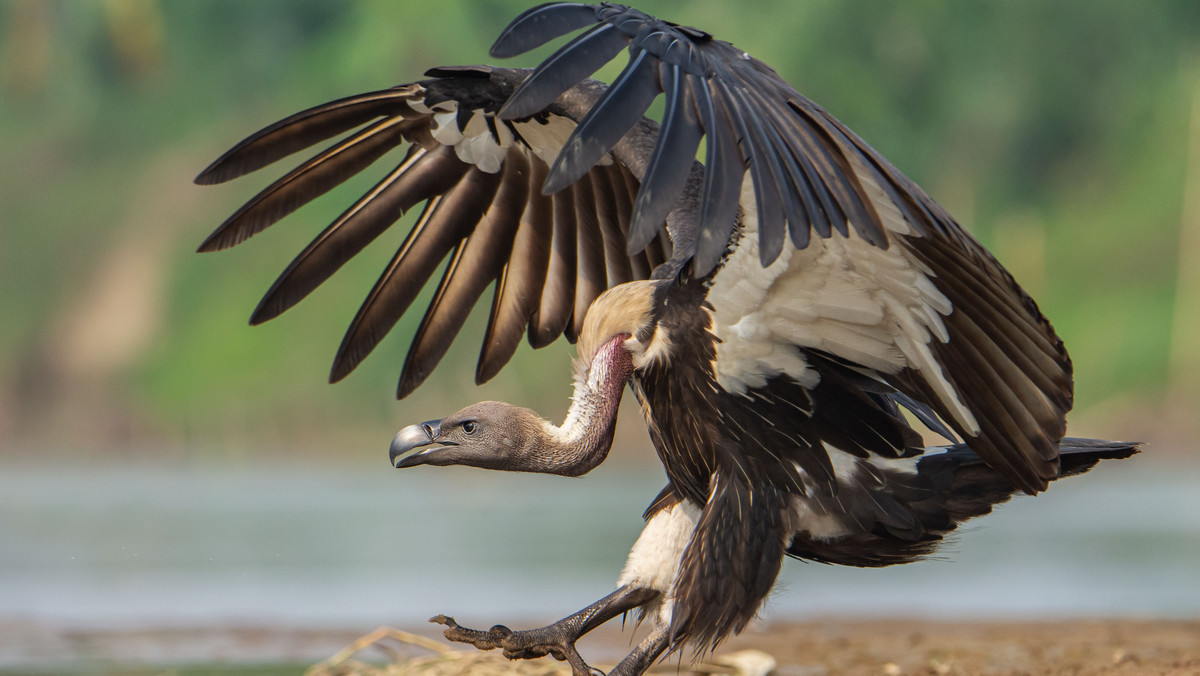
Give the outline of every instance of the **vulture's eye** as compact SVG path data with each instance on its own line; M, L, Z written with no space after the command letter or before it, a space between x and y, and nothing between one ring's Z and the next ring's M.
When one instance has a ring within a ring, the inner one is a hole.
M464 421L461 426L465 434L469 435L473 435L477 430L478 424L474 421Z

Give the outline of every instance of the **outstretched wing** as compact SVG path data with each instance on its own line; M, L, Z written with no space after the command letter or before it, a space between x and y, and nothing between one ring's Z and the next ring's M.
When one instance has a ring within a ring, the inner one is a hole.
M654 233L682 189L691 156L707 136L702 194L686 223L672 222L677 257L691 255L694 274L702 276L716 269L709 294L719 345L715 369L721 386L742 393L782 374L815 386L806 355L830 356L896 388L902 395L931 408L983 458L1027 493L1039 491L1058 473L1057 448L1072 401L1071 362L1060 340L1032 301L1001 265L919 188L846 127L796 91L759 60L701 31L666 23L619 5L594 6L557 2L530 9L507 28L492 49L495 56L516 54L577 28L590 27L539 66L506 103L499 116L519 118L540 107L628 47L629 65L580 123L550 169L546 190L565 187L589 170L661 92L666 96L662 126L636 198L628 243L635 249Z
M229 181L333 137L336 141L260 192L229 218L200 246L201 251L219 250L240 243L389 154L400 154L400 162L297 256L268 291L251 318L253 325L270 319L296 304L412 207L425 202L420 217L354 318L334 361L330 380L337 381L354 369L399 320L442 262L450 260L411 345L398 386L399 399L412 392L432 372L482 294L494 283L491 312L476 373L478 383L493 377L511 357L524 333L535 347L545 346L562 334L574 341L590 303L607 288L634 279L642 279L671 253L664 234L631 253L626 253L629 216L639 183L626 165L606 153L573 184L549 197L540 192L549 166L581 116L578 102L594 100L602 86L589 82L571 90L571 106L552 102L525 115L500 121L495 114L528 71L467 67L434 69L429 80L338 100L298 113L249 136L205 169L195 180L202 185Z

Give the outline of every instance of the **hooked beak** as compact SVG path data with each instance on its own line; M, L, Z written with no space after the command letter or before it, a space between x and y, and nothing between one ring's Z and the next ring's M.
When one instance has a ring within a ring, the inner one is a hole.
M436 439L441 433L441 420L431 420L421 423L408 426L400 430L391 442L389 456L394 468L403 468L426 464L429 452L436 451L436 447L414 453L410 453L415 449L437 443Z

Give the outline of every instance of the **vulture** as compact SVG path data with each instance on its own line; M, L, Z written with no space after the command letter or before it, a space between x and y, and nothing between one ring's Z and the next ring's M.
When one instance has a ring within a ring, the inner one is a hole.
M517 405L489 401L399 430L390 445L395 468L456 465L577 477L598 466L610 451L620 398L628 385L636 398L668 481L644 514L646 522L610 595L557 622L532 630L468 629L441 615L447 638L518 659L549 655L569 662L576 676L595 674L576 650L577 639L606 621L633 610L648 630L612 674L639 675L665 654L712 649L754 619L787 557L865 568L901 564L929 555L962 521L985 514L1017 492L1036 494L1057 478L1087 471L1101 459L1130 457L1137 444L1063 437L1073 396L1072 363L1053 327L1011 275L935 201L852 131L747 52L695 28L665 22L623 5L552 2L527 10L506 27L490 50L494 57L512 57L574 31L580 32L534 69L469 66L432 68L421 81L344 98L297 113L244 139L197 176L200 185L226 182L328 140L325 147L258 193L216 229L199 249L210 252L238 244L390 154L387 173L296 256L253 312L251 324L267 321L296 304L407 212L421 204L419 217L354 317L333 362L331 382L350 373L410 309L435 272L442 270L403 365L396 396L407 397L430 375L489 286L493 292L475 379L486 382L508 362L524 336L537 349L564 337L578 346L572 404L561 426ZM630 61L610 85L589 77L624 50ZM926 447L922 431L945 437L945 445ZM660 119L644 116L661 94Z

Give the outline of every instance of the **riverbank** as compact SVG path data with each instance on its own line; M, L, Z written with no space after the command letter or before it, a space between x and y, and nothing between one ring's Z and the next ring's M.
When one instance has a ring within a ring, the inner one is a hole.
M935 621L901 619L835 619L759 624L721 648L716 657L740 650L759 650L774 658L778 676L1083 676L1193 676L1200 672L1200 620L1153 620L1099 619L1044 621ZM224 628L212 627L98 631L15 624L0 626L0 674L35 673L120 674L302 674L308 666L330 657L359 637L354 631L258 627ZM579 647L586 658L601 666L617 659L629 648L630 633L612 626L586 638ZM396 658L382 650L366 649L358 656L365 661L384 663ZM400 659L426 654L421 647L399 651ZM424 637L437 637L436 627L415 627ZM680 662L670 660L666 665L673 674ZM679 671L687 674L689 663L685 658ZM556 664L543 660L539 668Z

